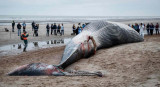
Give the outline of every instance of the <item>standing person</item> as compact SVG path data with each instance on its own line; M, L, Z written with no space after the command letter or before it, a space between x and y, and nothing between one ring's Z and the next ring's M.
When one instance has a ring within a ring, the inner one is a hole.
M59 25L58 23L57 34L59 33L61 35L60 29L61 29L60 23Z
M62 23L61 30L61 35L64 35L64 27Z
M129 27L132 27L130 26L132 25L128 24Z
M33 36L36 35L34 36L38 36L38 24L36 24L36 26L34 28L34 32Z
M150 34L153 35L154 26L153 23L151 23L150 28Z
M76 28L74 23L72 27L73 31L74 36L76 33Z
M49 31L50 27L49 24L47 24L46 29L47 31L46 36L49 36Z
M135 25L135 29L139 34L139 26L136 22Z
M32 31L33 31L35 26L35 22L33 21L31 25L32 25Z
M143 39L144 37L144 33L143 32L144 28L145 28L143 24L141 23L139 27L140 31L140 35Z
M53 27L54 31L54 35L57 35L57 26L55 22Z
M24 46L23 52L26 52L26 49L28 45L28 42L27 37L30 35L26 33L28 32L24 31L21 36L22 40L23 40L25 45Z
M155 27L156 33L157 34L159 34L159 24L157 23Z
M135 29L134 26L135 25L130 26L134 29Z
M18 23L17 26L18 32L18 36L21 35L21 27L22 27L20 23Z
M23 31L25 31L26 27L26 25L25 20L22 25L23 27Z
M79 25L76 30L76 35L78 35Z
M150 27L149 22L146 27L147 33L149 36L150 32Z
M51 36L53 34L53 30L54 28L53 24L51 24Z
M78 32L79 35L82 31L82 27L79 27Z
M82 31L85 27L85 24L82 25Z
M13 19L12 26L12 32L14 32L15 23Z

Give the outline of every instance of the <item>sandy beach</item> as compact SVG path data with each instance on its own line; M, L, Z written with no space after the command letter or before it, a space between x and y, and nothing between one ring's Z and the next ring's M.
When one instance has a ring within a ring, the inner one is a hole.
M150 36L146 35L144 42L125 44L99 50L98 50L96 54L87 59L82 59L73 64L66 68L66 70L74 69L75 70L84 70L93 72L96 71L101 71L104 75L103 77L91 76L75 76L71 77L63 76L59 77L51 76L8 76L5 74L19 66L26 64L33 63L37 63L39 62L49 64L54 64L54 65L58 64L61 59L65 46L58 47L46 48L35 50L33 50L16 55L8 55L0 57L0 86L3 87L160 87L160 35L156 35ZM65 35L63 36L57 35L59 36L50 35L48 38L46 35L46 25L40 25L39 33L39 37L33 37L33 32L31 28L31 25L27 25L27 31L30 35L28 39L29 42L36 41L43 41L50 40L54 38L71 38L75 36L71 36L72 30L72 23L68 23L64 24L65 30ZM22 41L18 38L20 38L17 34L17 29L15 29L15 32L4 32L4 28L8 28L11 31L11 26L0 26L0 46L5 46L3 45L22 43ZM160 20L143 20L135 21L129 20L131 21L120 21L120 23L129 24L140 23L142 22L146 24L151 22L155 24L157 21L160 25Z

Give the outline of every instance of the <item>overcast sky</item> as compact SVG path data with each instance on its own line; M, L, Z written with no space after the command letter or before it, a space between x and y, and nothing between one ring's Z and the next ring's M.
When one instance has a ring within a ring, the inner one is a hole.
M160 16L160 0L0 0L0 15L43 15L62 16Z

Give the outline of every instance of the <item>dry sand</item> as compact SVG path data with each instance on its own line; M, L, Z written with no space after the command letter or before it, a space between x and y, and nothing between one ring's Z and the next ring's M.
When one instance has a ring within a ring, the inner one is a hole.
M160 85L160 35L155 35L151 36L145 36L145 42L126 44L120 45L109 48L98 50L96 54L91 57L87 59L82 59L73 64L66 68L67 69L83 70L90 71L101 71L104 75L103 77L91 76L81 76L69 77L63 76L59 77L51 76L6 76L6 72L7 73L12 70L19 66L30 63L35 63L39 62L49 64L58 64L61 58L63 51L65 47L57 47L41 49L36 51L31 51L23 53L18 55L10 56L5 56L2 58L0 58L0 86L3 87L159 87ZM9 43L13 43L11 42L9 41ZM7 39L6 42L8 42Z

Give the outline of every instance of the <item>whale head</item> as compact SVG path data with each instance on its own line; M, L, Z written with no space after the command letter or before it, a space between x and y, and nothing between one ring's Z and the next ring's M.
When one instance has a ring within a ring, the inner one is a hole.
M82 56L81 44L79 44L81 43L77 44L71 41L70 44L69 42L65 49L61 60L58 66L61 66L59 67L64 68L68 66L74 62L80 59Z

